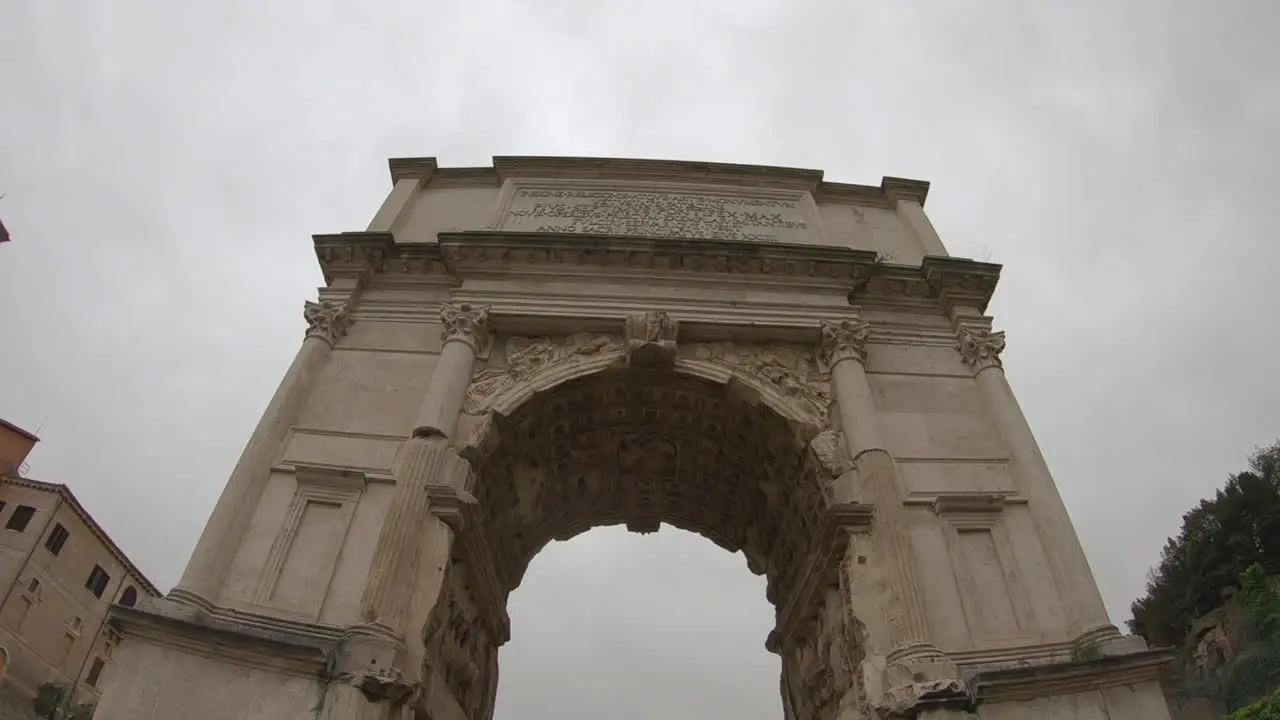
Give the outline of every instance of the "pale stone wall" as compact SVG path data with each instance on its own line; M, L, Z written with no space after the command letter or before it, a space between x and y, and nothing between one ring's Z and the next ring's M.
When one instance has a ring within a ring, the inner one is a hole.
M95 717L158 720L223 720L232 718L284 720L315 720L323 694L316 680L202 656L181 649L140 643L122 645L117 661L109 669L106 681L109 686L117 684L122 676L137 684L138 690L127 693L109 693L99 702Z
M1029 718L1084 720L1115 720L1132 718L1146 720L1167 720L1170 716L1158 683L1146 682L1137 684L1116 686L1103 689L1057 695L1029 700L983 704L978 714L980 720L1025 720Z

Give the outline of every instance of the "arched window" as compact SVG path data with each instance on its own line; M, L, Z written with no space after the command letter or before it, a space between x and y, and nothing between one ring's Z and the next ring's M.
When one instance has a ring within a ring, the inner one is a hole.
M136 605L137 601L137 592L134 586L128 586L124 591L120 597L119 604L128 607L132 607Z

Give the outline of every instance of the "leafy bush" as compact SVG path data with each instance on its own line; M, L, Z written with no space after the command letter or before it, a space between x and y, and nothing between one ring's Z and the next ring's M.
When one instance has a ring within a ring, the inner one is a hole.
M1280 692L1276 692L1258 701L1227 716L1224 720L1280 720Z

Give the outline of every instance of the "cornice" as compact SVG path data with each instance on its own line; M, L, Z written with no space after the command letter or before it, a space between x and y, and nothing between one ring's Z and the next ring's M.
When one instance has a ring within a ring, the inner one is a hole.
M415 178L422 184L457 186L499 186L510 178L566 178L590 180L677 181L733 186L787 189L809 192L820 202L844 202L890 208L897 198L913 200L923 205L928 193L929 182L884 176L879 186L825 182L823 170L743 164L627 158L529 156L493 156L492 167L440 168L435 157L389 159L389 168L393 184L404 178Z
M991 704L1032 700L1043 697L1065 695L1149 682L1158 682L1174 659L1174 652L1169 650L1149 650L1130 654L1080 661L1047 664L974 672L968 681L980 703Z
M329 633L309 632L304 628L267 627L249 623L238 623L211 616L195 617L181 617L162 612L157 608L113 606L108 622L113 630L123 635L205 656L225 659L237 664L309 678L321 677L326 671L330 656L336 645L336 639Z
M379 275L415 278L438 285L456 288L466 276L497 275L507 278L573 274L659 276L683 280L696 272L701 279L739 283L763 283L785 287L825 285L848 290L848 303L860 305L882 303L916 305L922 308L940 301L947 312L959 304L985 311L999 279L1001 265L947 257L926 257L920 267L877 262L874 252L837 246L543 233L523 233L480 230L440 233L436 243L396 243L390 232L353 232L313 236L316 254L327 282L340 277L354 277L366 282Z

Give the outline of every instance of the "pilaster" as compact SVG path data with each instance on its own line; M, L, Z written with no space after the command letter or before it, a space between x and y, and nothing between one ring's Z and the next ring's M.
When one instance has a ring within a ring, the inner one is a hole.
M987 319L971 312L958 315L956 347L965 363L970 367L992 418L1009 450L1012 471L1027 501L1027 507L1041 540L1055 585L1064 602L1070 625L1067 632L1079 643L1089 644L1117 639L1121 634L1110 621L1096 582L1063 501L1032 431L1007 381L1001 357L1006 345L1005 332L990 330Z
M206 610L211 609L220 592L228 570L270 476L272 462L310 391L315 378L326 362L333 347L345 334L351 322L348 302L333 300L304 303L303 316L307 324L302 346L267 407L230 476L178 584L169 594L174 599ZM358 289L358 283L347 296L351 298Z

